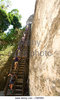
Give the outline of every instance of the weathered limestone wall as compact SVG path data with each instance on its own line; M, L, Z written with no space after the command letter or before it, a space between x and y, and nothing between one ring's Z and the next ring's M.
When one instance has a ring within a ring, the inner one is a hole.
M29 73L29 81L30 95L33 96L42 96L53 95L51 96L56 95L60 95L60 0L37 0L36 3L35 13L33 25L32 30L31 40L30 51L30 56Z

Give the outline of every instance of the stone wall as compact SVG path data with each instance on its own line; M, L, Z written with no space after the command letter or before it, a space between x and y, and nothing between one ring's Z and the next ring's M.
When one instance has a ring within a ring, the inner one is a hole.
M34 18L33 24L31 37L30 54L29 71L29 87L30 95L33 96L51 96L60 95L60 0L37 0L36 3Z

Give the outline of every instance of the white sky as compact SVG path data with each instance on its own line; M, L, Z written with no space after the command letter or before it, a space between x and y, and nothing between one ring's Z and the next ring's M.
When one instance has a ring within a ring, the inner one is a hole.
M18 9L20 14L22 15L22 20L21 18L22 26L24 26L26 25L26 20L27 22L28 17L34 13L35 5L36 0L11 0L12 4L12 5L9 11L11 11L13 9Z

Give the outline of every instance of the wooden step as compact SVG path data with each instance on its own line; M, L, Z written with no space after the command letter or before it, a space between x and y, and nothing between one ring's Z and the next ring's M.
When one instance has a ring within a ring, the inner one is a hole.
M23 67L24 69L25 64L21 64L20 63L19 68Z
M18 73L19 72L24 72L24 70L23 69L19 69Z
M23 69L19 69L18 73L19 72L24 72L24 70Z
M21 93L15 93L14 96L23 96L23 94Z
M17 88L22 89L23 87L23 85L17 85L13 86L17 89Z
M23 78L25 76L21 75L17 75L17 78Z
M12 70L12 73L17 73L17 70Z
M21 60L20 63L23 62L27 61L26 60L25 58L25 60Z
M18 72L17 74L22 75L20 74L24 74L24 72Z
M23 69L24 71L24 66L20 66L18 70Z
M17 77L21 77L19 76L24 77L24 75L23 74L19 74L18 72Z
M24 66L19 66L19 69L24 69Z
M23 64L24 66L25 62L21 62L19 65Z
M18 65L25 65L26 63L27 62L22 62Z
M15 93L19 92L23 92L23 89L15 89Z
M19 68L18 72L24 72L24 69L21 69Z
M22 86L23 82L23 79L17 79L16 84L20 85L21 84Z
M22 68L21 68L17 71L23 71L24 73L24 69Z
M18 82L23 82L23 79L21 78L16 80Z

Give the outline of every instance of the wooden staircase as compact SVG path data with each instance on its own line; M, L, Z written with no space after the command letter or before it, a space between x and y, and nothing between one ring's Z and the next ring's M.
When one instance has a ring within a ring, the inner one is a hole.
M29 36L30 36L28 32L27 37L23 45L23 48L20 43L21 52L21 56L20 54L21 58L18 63L18 67L16 71L15 71L13 66L12 71L12 73L14 73L14 71L17 77L14 83L13 92L12 94L9 88L9 79L8 77L7 81L4 91L5 96L28 96L29 94L28 81L28 71L27 71L29 64L29 62L27 62L29 58L29 54L28 56L29 52L29 44L28 46Z

